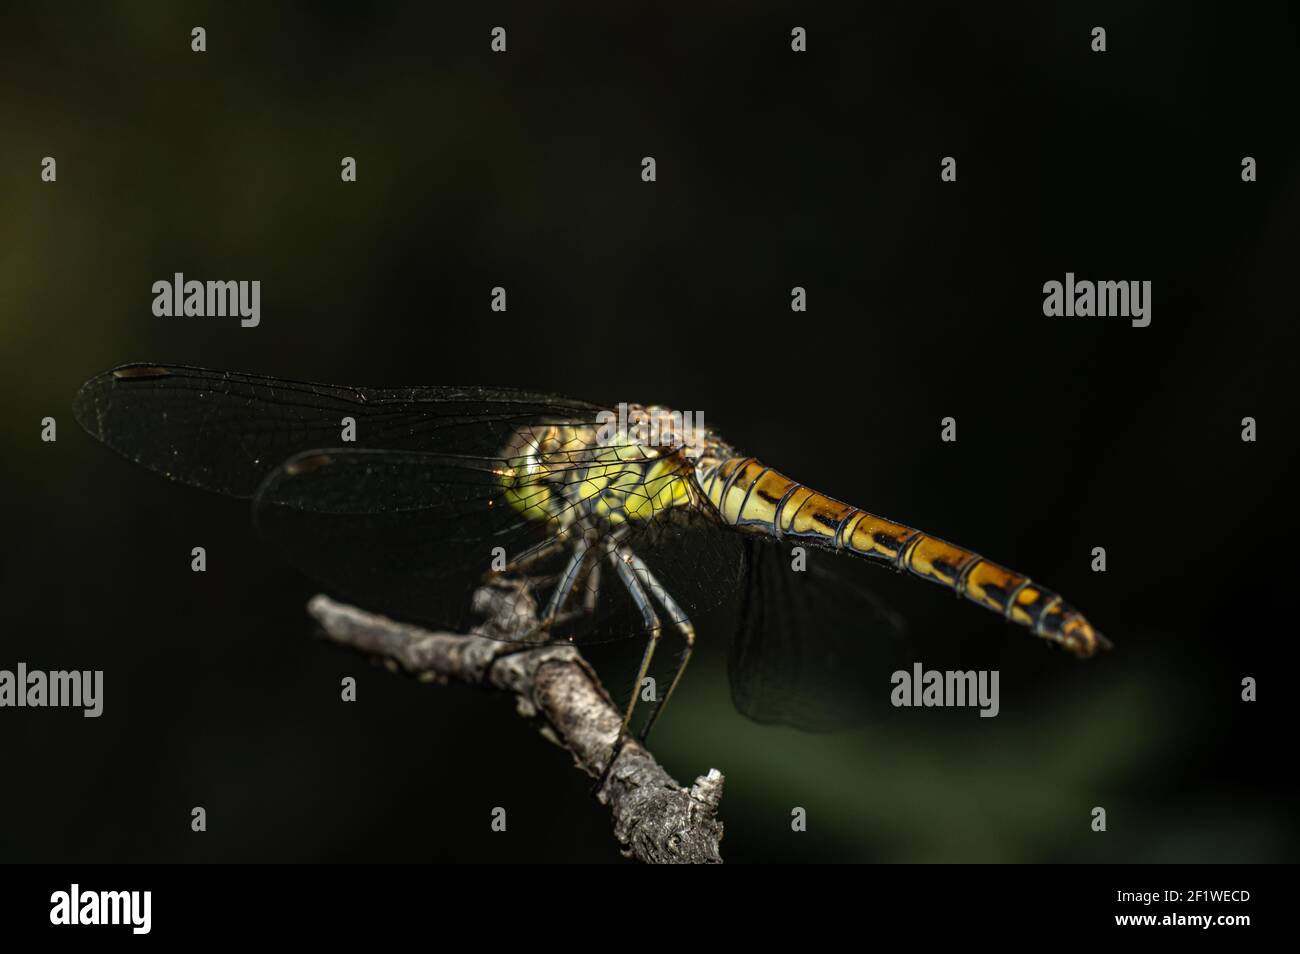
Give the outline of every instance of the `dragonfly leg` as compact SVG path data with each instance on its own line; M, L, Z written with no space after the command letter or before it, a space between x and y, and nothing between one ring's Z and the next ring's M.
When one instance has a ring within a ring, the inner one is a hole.
M684 639L685 647L667 691L656 704L639 736L643 742L647 739L657 720L666 707L685 670L693 652L695 633L694 627L684 611L657 579L643 560L624 545L622 550L626 551L626 558L649 592L662 606Z
M584 583L585 589L583 595L583 612L587 614L594 614L599 597L601 573L601 565L598 561L594 560L589 562L589 568Z
M638 674L634 683L614 750L618 751L626 735L641 688L662 633L662 626L651 602L650 598L633 568L631 560L636 558L626 546L617 546L610 540L607 544L609 558L624 585L641 614L649 632L649 636Z
M541 628L547 628L555 623L565 603L572 592L575 584L582 572L589 548L589 543L584 536L577 539L574 546L574 551L552 594L541 619Z
M556 535L528 548L512 560L508 562L502 570L489 570L484 575L484 582L506 573L516 573L529 567L561 551L565 545L565 538L561 535Z

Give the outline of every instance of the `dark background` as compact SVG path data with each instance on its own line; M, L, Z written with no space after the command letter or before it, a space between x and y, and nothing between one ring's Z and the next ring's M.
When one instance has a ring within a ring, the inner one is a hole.
M775 4L459 11L390 4L347 12L295 5L126 4L8 5L0 48L0 335L5 483L1 667L105 669L105 713L0 709L0 861L616 860L608 816L563 752L542 742L501 696L420 685L318 641L301 606L314 589L257 542L244 504L171 484L111 454L76 427L69 404L83 379L125 361L175 362L350 384L504 383L599 401L656 401L700 411L737 446L820 490L975 549L1062 592L1116 642L1113 654L1082 664L925 583L875 574L876 591L902 613L928 668L999 668L1003 714L989 721L968 710L908 710L878 727L825 737L749 723L731 709L724 667L727 632L710 628L652 747L679 780L722 769L727 860L1273 861L1294 859L1292 814L1279 785L1294 751L1288 643L1295 638L1291 491L1296 483L1296 224L1300 219L1296 14L1154 3L970 7L890 4L864 11ZM262 323L153 318L151 284L178 271L198 279L261 279ZM1153 281L1153 323L1043 317L1042 282L1079 278ZM359 703L339 702L339 679L359 678ZM808 288L809 313L790 314L791 286ZM789 52L793 25L809 29L809 53ZM488 52L494 25L508 28L509 53ZM1260 703L1239 701L1245 675L1260 679ZM489 289L508 288L509 312L489 312ZM193 545L208 547L208 573L189 572ZM940 418L957 417L959 442L940 443ZM339 182L342 156L357 157L359 182ZM939 159L957 157L958 182L940 183ZM190 832L191 806L208 809L209 832ZM58 418L58 443L38 440L43 416ZM508 808L508 833L488 830L493 806ZM1108 53L1088 50L1094 25L1108 28ZM1091 547L1107 547L1108 572L1090 572ZM208 52L190 52L192 26L207 27ZM1242 156L1258 159L1259 182L1240 181ZM808 832L790 832L791 807L808 809ZM58 159L58 183L39 181L44 155ZM1260 422L1257 444L1239 440L1245 415ZM1089 831L1094 805L1108 809L1108 832ZM644 155L658 160L658 183L639 180Z

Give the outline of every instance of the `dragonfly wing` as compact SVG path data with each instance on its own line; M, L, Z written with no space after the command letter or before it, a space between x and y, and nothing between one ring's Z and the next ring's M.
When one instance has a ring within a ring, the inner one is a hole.
M477 621L471 612L472 593L489 571L510 564L559 535L564 543L513 575L530 579L534 602L544 605L572 557L574 536L568 509L581 506L582 497L571 492L582 471L552 469L547 484L528 489L537 498L566 485L571 502L547 519L528 519L511 501L500 475L507 462L496 457L348 448L311 451L293 457L266 478L254 499L254 522L260 534L335 595L401 619L462 631ZM680 509L637 522L618 537L644 562L650 576L640 575L648 591L652 582L663 586L687 614L718 602L734 591L740 576L741 549L732 534L722 532L705 514ZM529 634L537 643L568 638L583 644L644 635L649 629L640 608L601 549L592 555L602 568L597 578L584 572L565 607L570 611L554 631ZM666 630L672 620L658 601L654 607ZM593 606L583 605L583 594L599 586Z
M473 623L470 602L475 587L493 565L495 547L512 556L545 539L546 524L527 520L505 500L504 486L494 471L504 463L490 458L348 448L308 451L291 458L267 476L254 498L253 517L256 531L293 563L336 595L398 618L462 632Z
M343 444L344 418L354 420L355 447L498 455L516 426L534 422L591 422L600 409L594 405L553 396L506 389L451 387L370 388L335 386L191 367L128 364L95 377L83 385L74 402L74 416L92 436L134 461L174 480L235 497L251 497L270 472L297 452Z
M805 570L796 570L790 547L766 540L748 539L748 571L738 628L729 647L728 671L733 701L739 711L758 722L783 724L811 731L834 731L868 724L890 709L891 673L910 666L910 649L901 617L887 609L856 579L859 567L845 557L805 547Z

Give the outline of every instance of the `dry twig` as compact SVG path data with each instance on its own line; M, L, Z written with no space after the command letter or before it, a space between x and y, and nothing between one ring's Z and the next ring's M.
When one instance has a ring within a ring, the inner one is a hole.
M317 595L308 604L308 612L319 622L330 639L364 653L381 657L426 681L455 681L513 692L521 715L540 720L542 735L571 752L578 768L600 781L595 796L612 811L615 835L624 854L648 863L720 863L719 843L724 829L717 815L724 778L713 768L687 789L678 784L640 743L628 740L607 772L622 717L593 670L573 645L555 644L525 647L502 640L535 621L535 607L514 584L500 582L480 588L475 595L475 608L486 620L469 635L434 632L399 622Z

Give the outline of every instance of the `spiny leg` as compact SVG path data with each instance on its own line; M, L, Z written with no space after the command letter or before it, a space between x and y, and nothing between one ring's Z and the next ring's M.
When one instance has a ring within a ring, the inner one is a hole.
M490 575L498 575L502 572L518 571L562 551L570 538L571 531L577 529L581 532L575 539L573 552L561 573L550 577L529 579L526 584L531 587L543 580L555 580L555 586L538 623L528 635L533 637L560 624L595 612L599 594L601 571L599 560L592 552L592 546L601 538L592 528L579 525L566 528L556 535L530 547L508 564L505 570ZM580 583L585 586L580 605L565 614L564 607ZM614 532L606 537L607 542L617 541L626 534L624 530Z
M546 613L538 623L519 638L523 641L530 642L537 636L555 624L558 620L552 616L552 605L556 603L557 596L562 600L567 594L564 589L573 585L572 573L576 562L580 565L587 548L586 540L579 540L563 574L559 576L535 576L522 578L521 582L526 591L535 592L539 585L556 580L556 589L548 602ZM568 537L566 529L527 548L500 569L488 569L480 579L485 585L510 573L516 574L563 551Z
M583 596L583 611L589 615L595 612L599 597L601 576L601 563L597 560L590 560L587 575L584 581L585 589Z
M607 541L608 556L642 616L649 633L649 637L637 677L634 683L631 694L614 748L616 753L621 746L633 714L642 683L649 669L650 663L662 633L662 627L650 600L628 559L632 554L628 550L626 556L621 552L627 548L618 548L612 541Z
M584 535L577 539L574 545L574 551L559 580L547 604L539 625L539 631L547 629L556 623L563 607L582 572L590 545Z
M598 603L601 585L602 566L598 559L593 557L587 564L586 576L581 581L585 587L583 598L582 612L588 615L594 614ZM615 545L627 535L629 527L623 526L604 536L602 542L606 548L607 553L612 551ZM589 543L595 545L599 537L594 533L587 538Z
M566 534L563 531L529 547L498 570L491 568L484 572L480 579L481 584L490 584L509 574L518 574L546 559L563 551L566 541ZM559 578L553 575L525 577L521 576L522 585L531 593L537 592L538 588ZM528 636L534 635L539 631L536 627Z
M563 549L566 542L565 534L561 532L552 536L528 548L512 560L508 562L502 570L489 570L484 575L485 580L506 573L517 573L557 553Z
M552 629L558 624L580 616L583 609L566 614L560 612L571 594L577 580L581 577L590 546L584 536L578 539L574 546L574 551L560 575L543 612L535 625L516 639L524 644L539 642L538 637ZM547 547L547 554L555 550L550 541L545 542L526 551L525 555L536 559L535 552ZM523 580L524 586L531 591L538 579Z
M666 707L690 660L695 640L695 630L685 612L657 579L644 561L625 545L620 548L620 553L629 564L649 591L662 606L683 637L686 645L667 691L655 706L639 737L643 742L647 739L657 720Z

